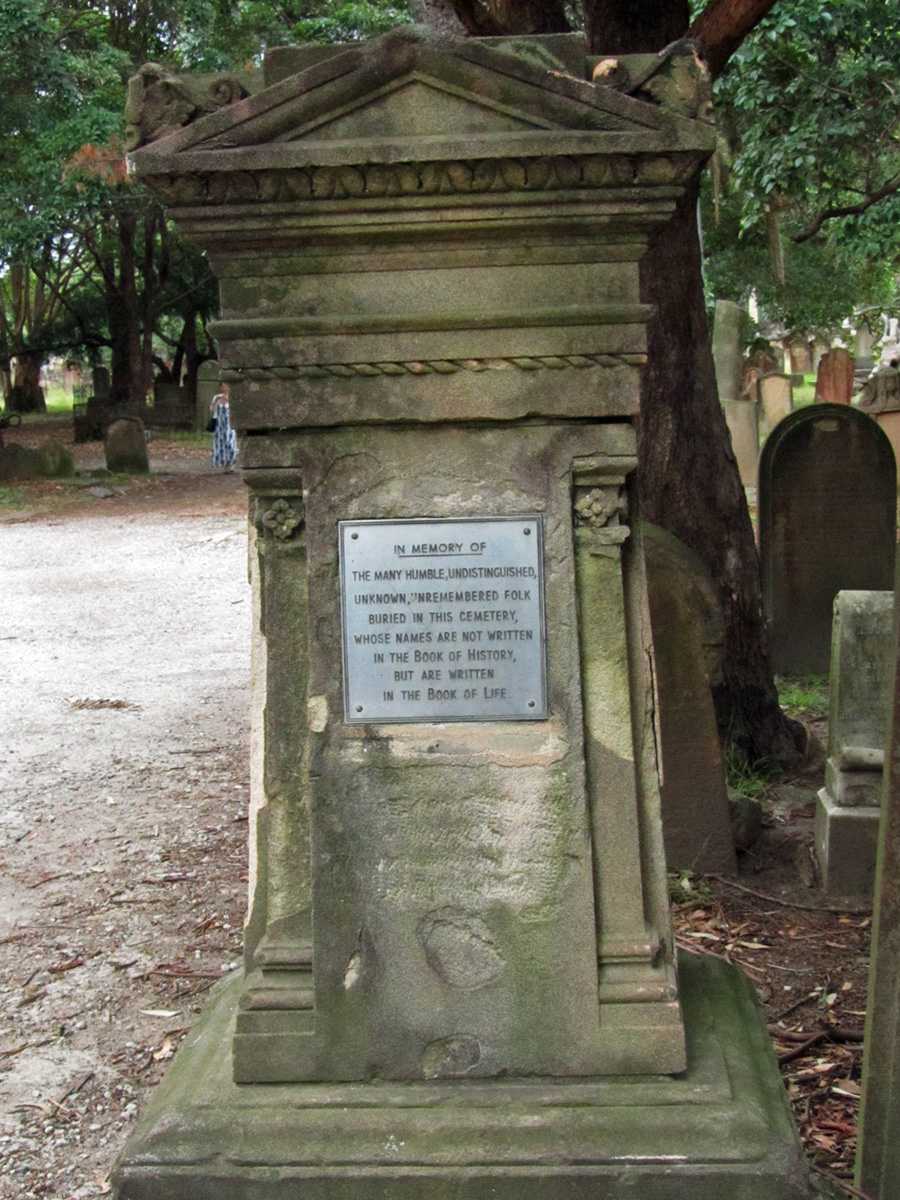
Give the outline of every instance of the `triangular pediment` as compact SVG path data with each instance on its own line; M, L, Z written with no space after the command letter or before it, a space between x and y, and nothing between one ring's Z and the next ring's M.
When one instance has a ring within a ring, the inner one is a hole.
M560 153L557 139L579 134L581 141L609 137L635 144L646 141L648 151L705 142L696 131L697 123L573 74L477 39L456 39L408 26L365 45L341 47L298 72L156 140L133 155L139 173L179 170L191 165L219 170L246 165L288 167L310 163L395 162L410 158L455 154L471 145L473 157L523 153Z

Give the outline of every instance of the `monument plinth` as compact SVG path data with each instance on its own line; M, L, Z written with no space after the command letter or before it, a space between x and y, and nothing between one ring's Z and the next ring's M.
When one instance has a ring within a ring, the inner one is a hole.
M269 56L267 87L138 149L132 165L186 234L206 249L221 283L221 318L215 327L250 492L258 614L250 902L245 969L211 1008L119 1168L121 1197L234 1196L565 1196L588 1180L591 1197L618 1195L625 1162L655 1180L646 1196L673 1197L671 1162L690 1162L691 1181L723 1157L714 1127L728 1108L747 1129L710 1178L766 1179L759 1197L798 1195L784 1100L757 1079L752 1116L734 1099L720 1042L686 1034L673 951L659 813L651 644L634 483L639 378L650 309L639 302L638 261L690 176L714 146L705 76L687 43L619 73L636 94L593 83L581 36L455 41L412 28L365 46L286 49ZM660 1128L652 1149L630 1110L649 1105ZM166 83L150 77L145 112L165 111ZM706 980L707 1001L726 983Z

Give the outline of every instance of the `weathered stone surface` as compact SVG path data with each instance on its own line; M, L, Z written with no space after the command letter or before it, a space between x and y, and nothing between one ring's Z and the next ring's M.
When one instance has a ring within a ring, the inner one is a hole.
M883 760L893 663L893 592L863 592L841 591L835 599L831 658L829 736L826 787L837 803L845 805L869 804L876 805L880 802Z
M720 670L725 630L716 590L702 562L683 543L657 527L644 522L643 528L658 696L662 767L661 799L664 842L669 870L734 873L736 864L721 751L710 689Z
M894 661L893 592L861 592L841 591L835 599L831 654L829 740L824 789L820 790L816 816L816 852L825 891L847 895L870 895L873 889L886 730Z
M809 338L805 334L799 333L790 337L786 345L786 349L790 360L790 373L810 374L812 370L812 358Z
M775 373L761 376L759 383L759 396L760 430L763 437L767 437L780 421L790 414L793 408L793 395L791 377Z
M835 347L822 357L818 365L815 395L816 402L849 404L854 388L855 359L848 351L840 347Z
M65 476L73 473L74 463L72 454L63 447L50 443L33 450L15 443L8 443L0 453L0 480L47 478Z
M735 990L754 1049L741 1058L751 1101L733 1106L719 1039L688 1090L672 1079L686 1064L659 812L650 628L640 524L634 519L635 414L649 309L639 301L638 261L649 236L671 213L682 185L714 146L714 130L695 118L709 100L695 47L680 45L626 76L636 95L589 82L586 53L521 39L455 40L406 29L368 46L337 47L250 96L152 142L132 162L184 231L205 246L222 281L221 364L244 440L257 560L251 903L239 1000L211 1022L119 1176L119 1198L202 1196L439 1197L610 1195L647 1177L646 1197L673 1198L672 1162L699 1198L800 1196L796 1139L785 1131L784 1090L758 1062L760 1027ZM520 587L540 588L546 628L546 720L493 719L482 709L457 720L358 718L345 709L346 603L364 606L359 653L412 689L466 685L490 686L525 632L515 609ZM343 538L365 522L503 521L542 522L542 572L528 584L449 539L432 577L416 574L423 553L384 541L388 562L348 588ZM683 1133L703 1076L713 1096L714 1152ZM232 1047L233 1085L222 1060L225 1038ZM713 1015L701 999L694 1018L706 1028ZM634 1118L645 1103L652 1129Z
M787 1200L811 1200L813 1194L774 1055L750 985L735 967L713 958L686 955L679 962L688 1037L688 1069L679 1076L557 1082L527 1080L451 1081L380 1085L377 1104L364 1084L235 1086L221 1051L234 1024L237 982L221 985L188 1037L138 1125L113 1177L114 1192L123 1200L279 1200L301 1195L310 1200L431 1200L434 1196L471 1200L568 1200L575 1195L605 1200ZM469 1049L462 1038L445 1047L447 1057L465 1062Z
M743 333L746 322L746 313L742 306L731 301L719 300L716 304L712 342L718 392L720 401L739 401L742 397Z
M146 473L149 469L149 462L143 424L140 420L128 418L116 420L109 426L104 442L104 450L107 469L113 473Z
M759 529L762 587L774 667L780 673L827 674L830 660L832 606L840 590L884 590L892 586L896 536L896 469L890 444L875 422L849 405L816 405L795 412L776 428L764 445L760 464Z
M885 758L886 765L876 868L874 914L865 1035L861 1104L855 1185L875 1200L892 1200L900 1174L900 1140L897 1136L900 1095L897 1048L900 1038L900 955L897 948L900 937L900 745L900 677L895 646L888 716L888 730Z
M744 400L727 400L722 402L722 407L730 433L732 446L737 462L741 481L745 487L756 487L758 479L759 445L758 404Z

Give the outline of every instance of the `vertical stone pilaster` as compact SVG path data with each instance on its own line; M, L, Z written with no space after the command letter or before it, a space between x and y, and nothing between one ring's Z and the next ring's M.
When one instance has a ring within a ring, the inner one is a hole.
M314 1004L312 949L312 880L307 737L308 613L305 515L300 480L293 479L254 494L252 519L257 538L261 624L265 648L265 707L263 715L263 803L256 813L257 875L250 926L255 938L248 939L246 977L234 1044L234 1069L237 1082L284 1078L296 1073L299 1063L313 1054Z

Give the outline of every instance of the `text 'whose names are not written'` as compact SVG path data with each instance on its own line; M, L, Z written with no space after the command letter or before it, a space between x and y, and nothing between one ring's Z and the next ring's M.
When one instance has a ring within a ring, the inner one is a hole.
M531 720L545 717L542 562L540 517L421 522L342 522L341 531L345 717L349 722L475 720Z

